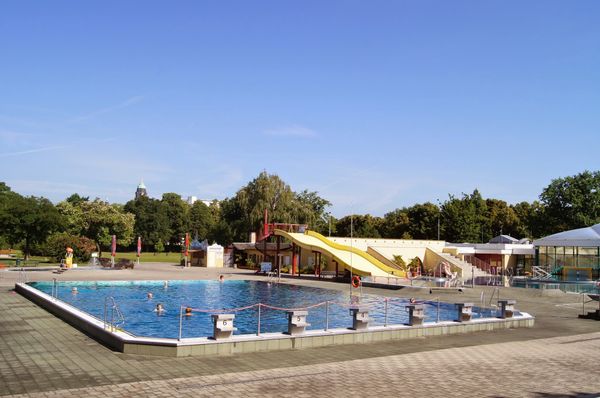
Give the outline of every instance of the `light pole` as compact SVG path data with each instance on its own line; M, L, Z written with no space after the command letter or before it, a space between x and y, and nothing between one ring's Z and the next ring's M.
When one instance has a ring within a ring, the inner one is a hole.
M438 209L437 226L437 239L439 242L440 238L440 224L441 208L441 204L438 197L437 201L438 205Z
M350 245L351 243L350 262L350 286L349 284L350 292L350 301L352 304L352 291L353 265L353 215L351 212L351 230L350 228L351 235L350 233L351 240Z

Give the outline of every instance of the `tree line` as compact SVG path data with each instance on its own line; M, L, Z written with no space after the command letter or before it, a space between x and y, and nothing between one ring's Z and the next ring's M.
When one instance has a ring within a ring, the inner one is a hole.
M337 219L328 212L331 203L316 192L306 191L296 192L278 176L264 171L243 187L232 197L206 204L199 200L190 206L177 193L165 193L160 200L142 196L123 205L73 194L55 205L44 197L24 196L12 191L5 183L0 182L0 248L21 248L25 255L40 254L61 258L67 245L74 248L76 257L83 260L93 251L101 251L109 248L112 235L116 235L120 248L133 249L137 235L142 237L145 251L179 251L186 231L198 239L227 245L235 241L247 241L249 232L259 231L263 221L264 210L268 209L270 221L275 222L308 224L310 228L326 235L400 239L439 239L454 242L485 242L499 234L532 239L562 231L591 225L600 222L600 172L585 171L576 175L552 180L536 201L511 204L499 199L483 198L478 190L458 196L451 195L442 203L425 202L393 210L380 217L369 215L348 215Z

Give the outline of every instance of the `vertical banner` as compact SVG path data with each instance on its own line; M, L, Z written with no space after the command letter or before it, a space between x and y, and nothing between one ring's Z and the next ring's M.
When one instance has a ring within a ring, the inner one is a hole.
M184 241L185 246L184 253L185 258L184 265L186 268L188 265L189 245L190 241L189 240L189 233L186 233L185 238L185 243Z
M186 233L185 238L185 249L184 253L185 257L188 257L189 251L189 233Z
M111 250L111 263L114 268L115 261L116 251L116 235L112 235Z
M141 237L138 236L137 245L137 265L139 265L140 261L140 259L142 247Z
M116 256L116 235L112 235L111 252L111 256L114 257Z
M142 244L141 237L138 237L137 242L137 257L139 258L141 256Z

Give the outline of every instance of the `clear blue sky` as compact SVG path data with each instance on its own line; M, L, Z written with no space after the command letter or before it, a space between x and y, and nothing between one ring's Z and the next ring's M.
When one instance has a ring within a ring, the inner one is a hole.
M75 192L123 203L131 198L141 177L151 196L160 197L164 191L210 199L228 197L264 169L283 178L295 190L315 190L333 203L333 214L366 213L377 215L419 202L440 200L479 188L483 195L514 202L535 200L551 179L600 168L600 1L238 1L74 1L3 1L0 8L0 179L22 194L45 196L56 202Z

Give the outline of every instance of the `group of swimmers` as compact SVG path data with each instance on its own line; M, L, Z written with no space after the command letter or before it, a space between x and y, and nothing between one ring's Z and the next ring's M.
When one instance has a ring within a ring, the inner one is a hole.
M159 314L166 312L166 311L162 303L158 303L153 311L158 313ZM185 310L185 316L192 316L192 311L193 311L191 307L186 307ZM147 292L147 299L149 300L153 299L153 293L151 292ZM224 282L224 275L220 275L219 278L219 282ZM168 288L168 281L164 281L164 288ZM78 293L76 292L77 288L73 288L73 294L74 294Z

